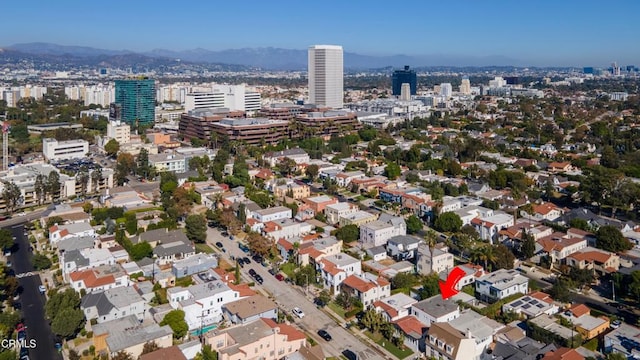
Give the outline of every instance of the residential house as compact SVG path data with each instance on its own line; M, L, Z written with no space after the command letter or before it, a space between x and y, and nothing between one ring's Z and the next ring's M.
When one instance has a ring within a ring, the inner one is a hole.
M494 210L485 207L474 205L466 206L456 210L451 211L459 216L462 221L462 225L471 225L473 219L478 218L484 218L488 217L493 216Z
M409 316L411 313L411 308L413 304L417 303L417 300L401 292L399 293L385 297L373 302L372 307L376 312L381 313L385 320L391 322Z
M185 320L191 331L202 326L207 326L221 321L223 317L222 307L227 304L240 299L239 293L233 290L221 280L213 280L207 282L190 286L186 288L179 287L175 287L167 289L167 298L171 306L175 309L179 309L185 311Z
M101 249L88 248L88 249L66 251L60 260L61 262L63 277L66 282L70 282L69 275L75 271L80 271L104 265L114 265L116 262L111 252L107 249Z
M366 254L371 257L374 262L378 262L383 260L387 258L387 256L386 249L382 246L373 246L375 247L370 247L365 249Z
M96 292L122 286L130 286L130 281L129 276L119 264L113 265L104 265L79 271L71 272L69 275L71 287L78 292L84 289L88 293Z
M563 317L571 322L575 327L576 331L580 333L585 341L596 337L610 328L610 319L605 316L595 317L591 315L591 309L583 304L575 304L566 311L560 314Z
M425 351L427 357L431 357L439 359L460 360L478 359L476 352L476 342L474 338L469 337L464 333L456 329L447 323L434 323L427 332L427 337L425 341L426 348Z
M95 237L91 236L84 236L80 237L72 237L64 239L59 241L56 246L58 251L59 257L62 257L64 253L69 251L76 250L81 250L88 249L96 247L96 242L98 242ZM97 248L108 248L108 246L103 246L103 243L98 243Z
M434 323L449 322L460 316L460 310L458 304L451 300L444 300L440 294L439 294L430 298L422 300L411 305L410 314L415 316L418 320L428 326L432 326Z
M365 177L365 173L361 171L352 171L350 172L342 172L337 174L336 177L336 182L338 186L343 187L348 187L351 183L352 180L357 179L361 179Z
M318 265L324 287L329 289L333 294L338 294L342 283L349 275L359 275L362 273L360 260L354 258L344 253L339 253L337 254L323 257L320 261Z
M360 209L354 204L349 203L345 202L337 202L339 203L327 205L324 210L324 213L328 224L334 224L338 223L340 218L354 213Z
M176 261L172 265L172 273L177 277L181 277L188 276L205 271L212 268L216 268L218 265L218 261L217 257L209 254L199 253L188 258Z
M382 277L365 272L359 275L351 275L346 277L342 283L342 291L358 298L365 308L381 298L390 296L390 282Z
M143 320L146 309L145 301L133 287L116 287L104 291L89 293L82 298L80 306L84 314L87 319L96 319L98 323L102 323L132 315L133 315L139 320Z
M318 195L320 196L308 197L302 201L309 206L312 211L316 214L322 213L327 205L339 203L337 199L333 197L325 195Z
M458 317L448 322L449 325L466 335L467 338L471 338L475 340L475 354L474 358L478 359L484 357L492 345L494 337L497 333L505 327L504 325L477 313L471 309L467 309L461 313Z
M533 213L531 214L527 213L526 211L522 211L521 214L523 217L532 219L538 221L555 221L560 218L564 214L564 210L558 207L554 204L549 202L543 202L539 204L534 204L532 208Z
M318 238L318 239L303 243L299 246L297 262L299 266L305 266L311 264L317 268L321 259L327 256L336 255L341 253L343 244L342 240L338 240L334 237L329 237L325 238Z
M472 224L480 236L480 238L493 244L493 242L498 240L499 231L514 225L514 219L512 215L502 212L496 211L493 216L483 217L478 217L472 220L471 224Z
M310 159L309 155L303 149L298 148L288 149L282 151L270 152L264 154L262 159L272 167L281 162L284 158L288 158L292 160L297 164L309 163Z
M96 233L89 223L83 222L75 223L63 225L59 225L57 224L49 228L49 239L51 244L55 244L62 240L75 237L79 237L88 236L95 237Z
M406 223L404 219L405 218L392 216L383 212L377 220L360 226L360 243L366 248L386 245L389 239L395 236L402 236L406 235Z
M425 339L428 327L417 319L415 316L407 316L392 322L398 332L404 335L404 345L416 353L420 353L424 351L425 347Z
M561 349L554 350L547 352L540 360L583 360L587 359L576 349L568 348L559 348Z
M155 360L159 359L168 360L186 360L188 359L178 346L173 346L163 348L141 355L137 360Z
M188 258L196 254L195 247L187 238L187 242L181 241L180 240L169 243L162 243L156 246L153 250L153 254L157 259L157 263L161 266L171 264L176 261Z
M289 239L296 238L309 233L312 231L312 225L305 222L297 222L289 218L265 222L261 230L265 237L275 240L280 239Z
M416 255L418 251L419 244L422 243L422 239L414 236L403 235L401 236L395 236L391 238L387 241L387 254L397 260L404 260L413 259Z
M427 216L431 213L432 207L433 202L430 194L427 194L420 192L416 193L403 193L401 196L401 204L402 208L407 210L413 214L421 218Z
M474 284L477 279L485 275L486 273L482 266L469 263L463 264L456 266L461 269L465 272L465 273L455 286L455 289L460 291L465 286L469 285ZM447 278L451 270L439 272L439 276L442 281L446 281Z
M154 342L160 348L170 347L173 343L173 331L169 325L161 326L155 323L148 325L141 324L139 320L136 316L130 315L117 319L92 325L93 337L92 339L96 354L106 354L112 357L121 351L128 353L132 358L136 358L141 355L145 344L149 342Z
M617 254L591 247L587 247L567 256L566 261L567 265L579 268L580 269L588 269L593 270L601 274L610 274L618 271L620 267L620 258Z
M480 298L491 302L503 299L514 294L519 293L524 294L528 293L528 287L529 279L523 276L517 270L512 270L500 269L476 279L475 284L476 293Z
M567 162L552 162L548 164L547 169L549 172L554 173L568 172L574 169L570 162L566 161Z
M358 210L358 211L339 217L339 226L342 227L349 225L353 225L360 226L374 221L379 217L375 214L364 211Z
M637 358L640 354L640 328L627 324L623 322L619 327L609 332L604 335L604 344L603 349L605 354L616 353L620 353L626 358L630 359Z
M575 237L572 238L563 233L556 232L548 236L540 238L536 242L540 246L536 249L540 252L546 253L551 259L553 263L563 262L570 255L587 247L587 240L583 238Z
M273 189L274 196L279 199L281 199L285 197L289 197L295 199L301 199L306 198L310 196L310 187L304 184L299 184L293 181L292 183L276 186Z
M278 307L272 300L261 295L254 295L252 296L224 304L222 308L225 317L234 324L248 324L256 321L261 318L276 319L278 314Z
M422 192L419 188L409 187L400 187L396 184L391 184L379 190L379 196L381 200L394 203L402 204L403 200L403 196L406 194L417 194Z
M258 210L252 212L252 217L258 221L264 223L270 221L274 221L282 219L292 219L292 209L282 206L277 206L269 208Z
M501 310L504 312L511 312L524 315L528 318L532 318L542 314L553 315L558 312L559 308L548 294L537 291L503 305Z
M157 229L146 231L135 237L131 240L135 244L145 242L149 243L153 248L161 244L167 244L177 242L190 243L184 231L180 229L171 230L164 228Z
M416 261L416 268L418 273L425 275L436 273L446 272L454 267L454 259L453 254L449 253L447 246L438 246L431 248L426 244L421 241L418 246Z
M254 359L272 360L285 359L306 346L306 335L295 327L284 323L279 324L269 318L261 318L250 323L212 331L205 336L205 343L211 346L212 350L216 351L219 360L233 360Z

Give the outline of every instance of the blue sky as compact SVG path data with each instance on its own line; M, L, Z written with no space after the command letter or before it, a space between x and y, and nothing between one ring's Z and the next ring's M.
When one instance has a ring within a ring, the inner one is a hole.
M605 66L615 60L622 64L640 64L640 23L637 19L640 8L639 0L605 1L577 0L440 0L436 1L418 0L393 1L323 0L166 1L161 0L59 1L32 0L28 1L7 1L2 8L3 18L0 24L0 46L26 42L41 42L143 51L159 48L178 50L201 48L213 50L248 47L275 47L303 49L312 44L340 44L347 51L365 54L451 55L480 57L489 56L505 56L534 64L557 65L588 65Z

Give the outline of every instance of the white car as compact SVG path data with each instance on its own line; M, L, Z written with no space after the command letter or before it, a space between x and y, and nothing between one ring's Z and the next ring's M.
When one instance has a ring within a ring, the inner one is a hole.
M45 286L43 285L39 285L38 290L39 288L39 292L42 294L45 294L47 290Z
M292 311L295 315L302 319L305 315L303 311L298 307L294 307Z

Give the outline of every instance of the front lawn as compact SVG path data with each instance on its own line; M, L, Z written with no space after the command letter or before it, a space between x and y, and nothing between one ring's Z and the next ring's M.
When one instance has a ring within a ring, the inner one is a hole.
M392 354L399 359L403 359L413 354L413 351L408 348L401 349L396 346L390 341L386 339L379 334L373 334L368 330L364 333L377 344L384 348Z
M205 243L197 243L196 242L195 247L197 253L202 253L209 254L214 253L214 249Z
M284 272L287 276L289 278L293 278L295 270L297 269L297 265L288 262L280 266L280 271Z
M344 319L345 317L345 310L340 306L333 301L331 301L327 306L334 312Z

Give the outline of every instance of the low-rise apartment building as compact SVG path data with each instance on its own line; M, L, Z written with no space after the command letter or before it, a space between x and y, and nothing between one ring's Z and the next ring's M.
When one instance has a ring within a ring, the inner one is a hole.
M324 211L326 219L329 224L334 224L338 223L341 217L345 217L358 211L360 209L355 205L350 203L344 202L339 202L335 204L330 204L325 207Z
M318 265L323 283L324 287L330 289L335 294L339 294L341 285L346 278L351 275L357 275L361 274L361 264L360 260L354 258L344 253L339 253L339 254L322 257Z
M358 298L365 308L381 298L390 296L390 282L382 277L368 273L363 273L359 275L351 275L345 278L342 284L342 290Z
M367 248L386 245L389 239L396 236L402 236L406 235L406 223L404 218L391 216L383 212L377 220L360 226L360 241L363 247Z
M528 293L528 289L529 279L523 276L517 270L511 270L501 269L476 279L475 284L476 294L482 299L489 301L495 301L500 300L517 293L525 294Z
M42 144L44 158L50 161L56 161L74 159L79 159L87 157L89 150L89 143L85 140L80 139L63 141L58 141L52 138L44 138Z

